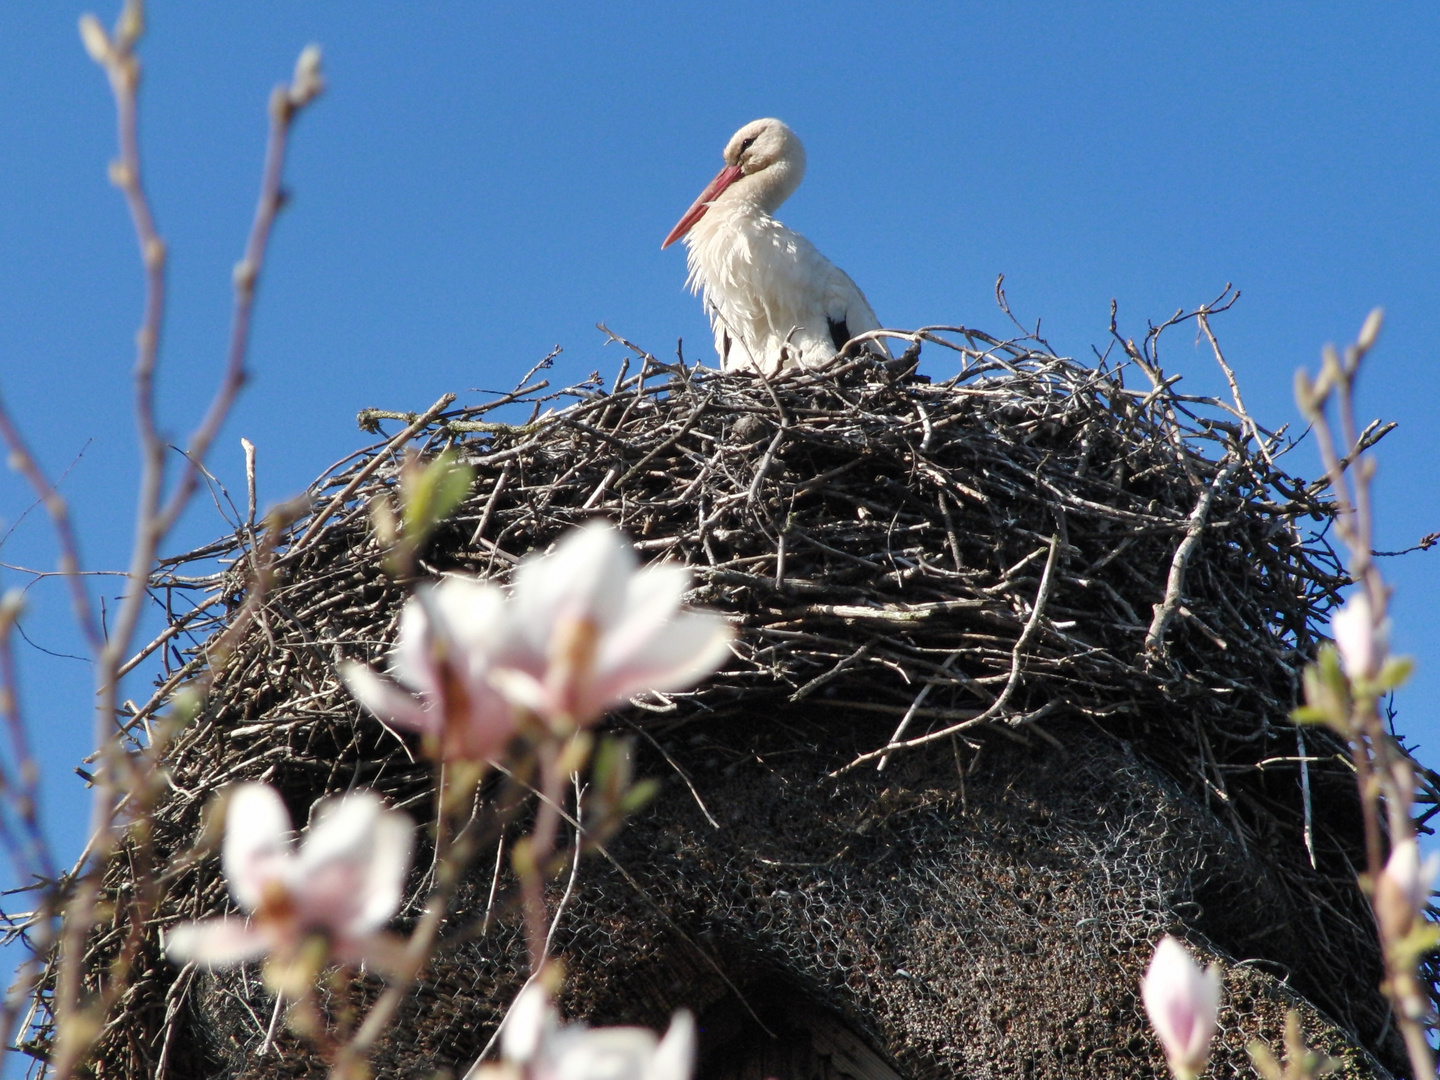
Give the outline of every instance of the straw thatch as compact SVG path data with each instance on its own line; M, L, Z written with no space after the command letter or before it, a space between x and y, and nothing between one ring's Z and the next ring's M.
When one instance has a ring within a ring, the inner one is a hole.
M933 381L913 374L919 344L892 366L864 355L771 381L640 360L639 373L551 395L543 381L477 407L431 409L393 437L341 462L312 486L313 508L287 529L261 611L167 759L173 792L159 806L153 834L163 857L190 849L214 792L243 777L279 785L299 817L318 795L366 784L425 821L431 792L428 767L349 699L334 675L342 657L381 663L407 588L386 576L367 507L393 490L402 452L456 447L479 471L474 490L425 551L423 572L499 576L577 522L601 514L623 525L645 557L681 560L696 569L695 602L728 612L741 631L734 662L697 692L641 702L613 724L634 734L643 772L667 779L660 798L580 873L556 938L570 974L564 1006L597 1022L659 1023L680 1005L702 1013L708 1041L703 1076L738 1076L819 1061L836 1076L846 1039L859 1076L1151 1076L1162 1062L1138 1008L1137 979L1160 932L1179 933L1229 967L1218 1069L1243 1069L1245 1041L1279 1036L1286 1007L1300 1007L1313 1041L1344 1059L1349 1076L1404 1067L1383 999L1370 915L1353 876L1363 862L1353 778L1333 735L1290 725L1300 673L1345 577L1319 532L1328 518L1322 491L1281 470L1284 441L1259 429L1239 404L1183 396L1160 369L1161 327L1091 367L1058 356L1036 338L1003 341L972 331L931 335ZM251 973L176 973L151 943L101 1049L104 1076L301 1076L321 1068L285 1035L262 1056L271 1004ZM492 879L492 851L462 890L441 954L377 1056L377 1074L418 1077L462 1072L486 1043L522 972L506 877ZM154 586L175 618L157 694L128 718L135 732L207 663L207 649L253 581L254 530L242 525L233 536L166 564ZM215 860L201 853L171 874L156 927L226 906ZM118 928L94 942L95 971L116 946L135 869L119 860L109 876ZM933 736L876 766L879 746ZM335 1003L376 990L366 982L332 989Z

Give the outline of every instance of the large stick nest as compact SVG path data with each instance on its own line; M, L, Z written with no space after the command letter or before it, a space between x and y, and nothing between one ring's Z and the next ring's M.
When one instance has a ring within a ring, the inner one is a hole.
M318 795L367 784L425 820L432 782L423 760L353 704L334 674L342 657L382 664L408 584L388 578L367 509L396 488L402 454L456 448L479 472L473 491L425 551L423 570L498 576L576 523L601 514L622 525L645 557L684 561L696 570L695 602L725 611L740 630L733 663L694 693L645 700L616 721L641 732L641 758L674 781L604 860L588 865L558 941L572 973L569 1008L598 1019L658 1022L672 1007L715 1008L779 982L839 1017L907 1075L1148 1075L1161 1064L1135 1003L1135 979L1160 931L1183 932L1233 963L1220 1060L1238 1068L1246 1038L1278 1035L1285 1006L1303 996L1311 1035L1365 1074L1365 1049L1395 1067L1401 1058L1377 988L1382 972L1354 867L1363 864L1354 781L1335 736L1290 725L1299 676L1346 578L1322 535L1330 511L1321 491L1280 469L1284 440L1257 427L1240 404L1184 396L1160 370L1160 328L1092 368L1058 356L1035 337L1004 342L973 331L929 336L949 377L933 382L912 373L919 342L897 366L862 357L773 380L692 370L641 354L638 371L551 395L542 381L480 406L431 410L385 441L342 461L311 487L312 509L287 529L264 603L166 760L173 789L156 810L153 838L163 859L195 844L207 800L228 782L260 778L280 786L300 818ZM304 1054L256 1060L270 1006L253 979L178 975L158 957L155 928L225 907L215 859L197 856L172 873L134 982L101 1046L105 1075L307 1074ZM381 1071L415 1076L466 1065L484 1043L518 976L513 928L448 947L380 1055ZM174 619L150 651L167 659L155 696L126 718L136 739L177 688L195 679L254 578L255 528L243 523L231 537L167 563L154 584ZM92 947L96 978L126 932L125 903ZM135 861L118 859L107 880L115 898L134 895ZM879 747L929 737L876 772ZM483 911L491 884L487 864L465 903Z

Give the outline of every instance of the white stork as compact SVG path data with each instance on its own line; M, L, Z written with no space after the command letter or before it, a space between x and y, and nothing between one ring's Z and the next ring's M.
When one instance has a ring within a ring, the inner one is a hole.
M687 246L688 288L702 293L723 370L755 370L771 374L790 367L814 367L829 361L854 336L881 327L870 305L850 277L824 257L805 237L784 226L771 215L799 186L807 163L803 146L791 129L778 119L765 118L744 125L729 141L722 155L726 165L697 198L663 242L662 249L684 236ZM878 340L866 346L888 357L890 352Z

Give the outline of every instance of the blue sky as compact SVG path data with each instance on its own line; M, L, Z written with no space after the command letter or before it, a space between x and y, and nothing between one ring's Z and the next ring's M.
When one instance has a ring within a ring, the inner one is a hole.
M244 487L239 437L258 444L261 501L281 500L365 440L352 421L360 407L423 408L445 391L506 387L557 343L565 348L555 378L572 382L621 359L593 327L598 320L663 356L683 337L692 360L710 350L700 305L683 290L683 254L658 243L719 164L720 147L743 122L769 114L786 119L807 143L809 176L781 215L856 279L887 326L960 322L1005 333L992 288L1003 271L1014 310L1072 356L1103 346L1112 297L1128 334L1236 283L1244 297L1216 326L1257 418L1273 427L1295 419L1290 380L1327 340L1349 340L1376 303L1390 314L1365 384L1364 409L1400 423L1381 451L1379 545L1398 549L1440 528L1440 265L1439 9L1427 4L965 4L728 3L704 9L640 0L622 5L369 4L264 0L225 5L155 1L144 46L143 133L150 189L173 260L161 382L165 428L181 439L214 387L229 323L230 275L252 213L265 130L264 98L309 41L323 45L331 90L299 124L288 173L294 200L278 227L262 287L248 387L211 464L238 499ZM91 568L119 568L128 549L135 460L127 381L142 285L130 225L104 174L115 138L108 88L77 42L77 7L52 2L0 8L0 386L74 504ZM85 798L70 769L87 749L89 673L84 661L24 649L24 696L47 770L46 818L63 853L78 851ZM1428 616L1440 598L1440 550L1386 563L1396 586L1396 645L1420 658L1420 677L1400 698L1401 727L1440 765L1440 652ZM51 536L16 477L0 477L1 560L17 566L54 567ZM38 648L77 653L61 588L48 581L32 587L25 629ZM1184 330L1169 337L1166 366L1196 392L1224 391L1210 353ZM186 548L226 530L212 506L199 502L172 549ZM1313 452L1302 447L1291 468L1314 473Z

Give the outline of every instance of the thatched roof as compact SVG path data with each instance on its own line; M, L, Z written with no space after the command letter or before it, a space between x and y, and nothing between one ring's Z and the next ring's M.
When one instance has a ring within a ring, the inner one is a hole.
M1159 934L1172 931L1228 964L1219 1068L1241 1068L1249 1038L1278 1039L1287 1007L1300 1007L1313 1043L1344 1058L1351 1076L1404 1065L1378 986L1382 970L1354 867L1363 863L1353 778L1333 735L1290 725L1299 677L1344 577L1318 530L1328 514L1319 491L1281 469L1282 441L1259 430L1237 405L1182 396L1159 370L1158 332L1092 368L1057 356L1035 339L1008 342L965 330L934 341L933 381L913 374L918 348L890 367L863 356L769 382L640 360L638 373L552 395L543 381L481 406L433 410L328 472L312 487L313 508L287 529L264 606L167 758L174 791L158 808L154 836L163 859L196 843L208 799L228 782L259 777L280 787L299 817L318 795L367 784L426 821L430 769L349 699L334 674L339 659L382 660L408 583L388 578L366 507L394 487L402 451L456 447L479 471L474 490L425 552L424 572L497 575L577 522L602 514L622 525L645 555L695 567L698 603L728 612L742 631L733 664L695 693L642 702L613 723L634 732L643 772L666 779L660 798L581 871L556 942L569 973L564 1007L595 1022L659 1023L680 1005L698 1011L707 1034L701 1076L736 1077L809 1055L834 1073L851 1046L854 1076L1150 1076L1163 1064L1138 1007L1137 979ZM236 1076L309 1075L321 1066L286 1038L262 1057L271 1001L246 973L179 975L151 945L102 1049L104 1075ZM484 1045L524 972L492 856L479 859L447 928L446 946L377 1056L377 1074L418 1077L465 1069ZM207 664L207 645L247 594L255 535L247 529L167 565L155 584L176 616L171 666L134 728ZM216 860L201 851L170 876L157 926L225 907ZM109 885L123 901L136 869L117 860ZM96 942L96 966L115 946L113 934ZM516 424L490 422L529 403Z

